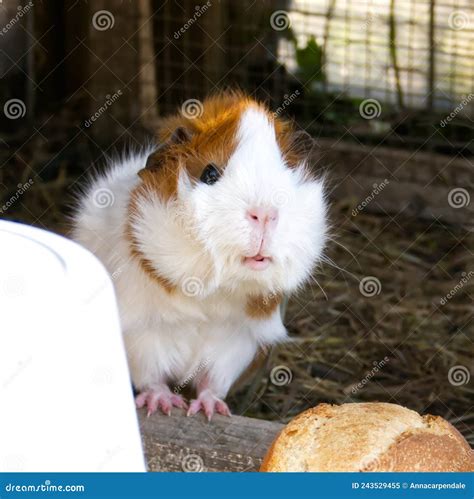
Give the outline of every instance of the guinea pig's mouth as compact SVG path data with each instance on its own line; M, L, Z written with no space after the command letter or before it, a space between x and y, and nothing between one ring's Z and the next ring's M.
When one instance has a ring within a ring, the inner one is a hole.
M273 259L270 257L259 254L249 257L243 257L243 264L249 268L253 270L265 270L269 266Z

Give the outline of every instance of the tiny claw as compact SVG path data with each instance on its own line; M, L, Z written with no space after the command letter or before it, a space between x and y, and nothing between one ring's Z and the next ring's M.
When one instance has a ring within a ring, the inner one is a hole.
M202 410L208 421L210 422L215 412L225 416L231 416L231 413L226 403L222 400L216 397L211 393L208 390L200 393L197 399L191 401L191 403L187 412L187 416L192 416L196 414Z
M217 412L222 415L230 417L231 416L231 412L227 404L224 402L220 400L218 400L215 405L216 409Z
M147 417L149 417L159 409L166 415L170 416L173 407L186 408L187 406L185 402L180 395L173 395L167 386L165 386L158 389L152 389L142 392L136 397L135 401L137 408L147 407Z

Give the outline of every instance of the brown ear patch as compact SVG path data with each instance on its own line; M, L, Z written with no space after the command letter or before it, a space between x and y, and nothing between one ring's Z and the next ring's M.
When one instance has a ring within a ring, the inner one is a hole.
M305 130L296 130L293 124L287 121L281 120L277 118L275 121L275 130L278 144L288 166L294 168L310 156L315 144L313 139Z
M281 294L271 293L267 295L251 295L248 297L245 309L247 315L254 319L264 319L270 317L275 311L281 302L282 298Z

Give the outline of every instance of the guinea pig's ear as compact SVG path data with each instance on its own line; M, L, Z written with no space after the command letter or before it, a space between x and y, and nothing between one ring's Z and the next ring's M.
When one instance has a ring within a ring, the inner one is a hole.
M151 153L148 157L144 168L137 173L142 179L146 171L151 172L159 170L166 160L167 158L167 154L172 146L182 144L189 141L191 139L192 135L191 131L184 127L177 127L167 141L159 145L157 149Z
M187 128L183 126L176 128L172 134L169 140L169 143L174 144L179 144L187 142L192 138L192 132Z
M315 146L315 141L313 137L309 133L304 130L296 130L291 135L291 144L290 149L296 156L305 157L309 156L313 150Z

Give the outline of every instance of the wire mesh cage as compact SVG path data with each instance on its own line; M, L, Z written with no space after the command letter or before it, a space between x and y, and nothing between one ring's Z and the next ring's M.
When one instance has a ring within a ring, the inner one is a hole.
M473 5L467 0L300 0L227 2L196 4L192 2L154 2L157 12L154 23L159 110L170 112L185 98L199 98L222 86L238 86L270 101L274 108L293 115L308 129L317 134L341 134L345 127L352 126L352 134L364 140L371 136L387 135L391 122L396 133L386 139L392 143L406 142L426 147L425 124L439 125L441 116L455 107L459 126L454 130L430 130L436 135L431 145L437 142L447 150L454 148L472 132L469 125L473 116L474 65L472 51L474 46ZM370 122L374 116L382 120Z

